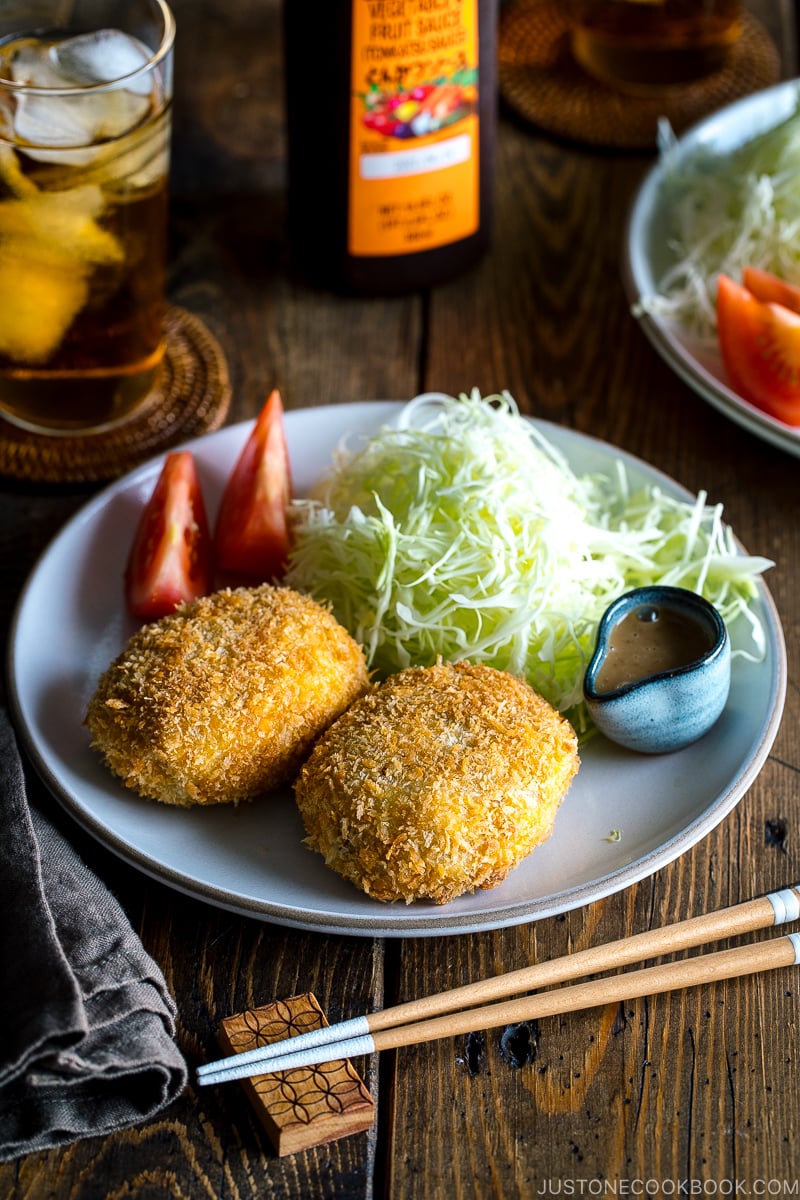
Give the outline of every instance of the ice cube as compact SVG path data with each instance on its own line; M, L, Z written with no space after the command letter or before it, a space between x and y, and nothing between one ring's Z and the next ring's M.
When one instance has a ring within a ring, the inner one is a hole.
M62 157L44 154L38 151L47 147L82 148L122 136L139 125L149 109L149 100L124 89L115 89L107 92L89 93L67 96L21 95L18 100L14 124L16 136L37 149L28 152L39 161L62 161ZM66 160L75 163L91 161L92 155L85 154Z
M20 39L11 50L10 72L12 80L17 84L40 88L51 88L69 86L68 82L55 68L49 59L47 45L30 39Z
M63 79L82 85L112 82L123 79L148 63L151 55L147 48L136 39L120 31L112 29L103 29L98 31L67 39L51 46L48 53L51 63ZM152 89L152 80L147 74L137 80L131 80L126 86L128 90L148 97Z
M169 165L169 123L162 117L136 131L114 147L113 158L109 147L109 159L99 161L93 175L102 179L105 195L112 201L117 192L121 190L123 203L127 194L149 188L167 176Z
M58 146L67 147L84 146L92 140L91 112L69 100L58 97L46 97L24 94L19 97L14 122L14 128L17 138L34 146Z
M37 161L56 162L79 166L91 162L95 156L94 144L119 137L140 123L149 109L152 81L149 76L131 82L131 86L95 92L76 90L82 86L113 82L120 70L127 75L148 61L149 54L140 43L117 31L105 30L97 34L83 35L49 46L33 42L21 42L15 51L11 66L14 81L38 88L76 88L75 95L20 94L13 121L16 137L29 144L25 151Z

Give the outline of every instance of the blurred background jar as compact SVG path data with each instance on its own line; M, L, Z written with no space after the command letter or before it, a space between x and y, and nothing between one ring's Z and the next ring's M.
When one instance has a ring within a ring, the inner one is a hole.
M740 37L742 17L740 0L575 0L575 19L572 34L573 55L588 72L605 83L617 86L652 89L693 82L723 67L730 49Z

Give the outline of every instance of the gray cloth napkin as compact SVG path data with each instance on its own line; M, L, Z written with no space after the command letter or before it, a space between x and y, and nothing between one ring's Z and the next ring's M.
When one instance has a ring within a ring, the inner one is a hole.
M144 949L118 902L46 817L28 802L23 769L12 728L6 714L0 710L0 1059L0 1161L138 1124L154 1115L179 1095L187 1081L186 1064L174 1041L176 1009L158 965Z

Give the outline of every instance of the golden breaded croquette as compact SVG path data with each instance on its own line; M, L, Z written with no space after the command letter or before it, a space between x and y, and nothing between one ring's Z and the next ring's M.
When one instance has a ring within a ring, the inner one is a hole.
M175 613L143 627L101 677L85 718L94 745L112 772L140 795L175 805L217 804L251 798L293 778L316 738L356 698L370 686L363 651L324 606L289 588L266 586L220 591L180 607Z
M491 667L462 662L404 669L355 702L319 739L294 784L310 847L322 854L327 864L372 897L383 901L429 899L442 904L464 893L494 886L551 833L557 809L579 766L576 735L570 724L523 681Z

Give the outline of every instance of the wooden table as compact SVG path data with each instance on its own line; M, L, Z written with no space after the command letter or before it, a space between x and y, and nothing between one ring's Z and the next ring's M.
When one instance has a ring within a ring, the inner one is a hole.
M800 820L800 631L798 459L751 436L700 399L657 356L630 315L620 280L620 248L626 210L651 158L648 154L616 154L560 142L500 115L496 232L492 252L475 271L429 293L396 299L346 300L294 284L287 270L279 17L268 0L175 0L180 32L172 214L170 298L201 316L226 349L235 391L230 420L252 417L273 385L280 386L288 408L375 398L408 398L422 390L509 389L525 411L599 437L645 459L692 490L707 489L747 547L777 561L768 578L789 645L789 688L782 728L760 775L734 811L691 851L643 882L598 902L537 923L470 935L401 940L345 937L289 930L207 906L144 877L66 824L83 855L115 891L174 990L180 1013L180 1044L192 1068L214 1053L218 1021L251 1005L312 990L332 1020L656 926L776 888L797 879ZM377 1099L375 1129L286 1158L276 1158L238 1087L186 1091L160 1118L143 1127L0 1167L0 1196L31 1200L79 1198L338 1198L527 1197L550 1195L797 1194L800 1156L800 1047L797 976L782 972L552 1019L519 1030L514 1065L501 1050L499 1030L357 1062ZM2 482L2 612L4 633L21 585L41 549L93 490L85 486L39 487Z

